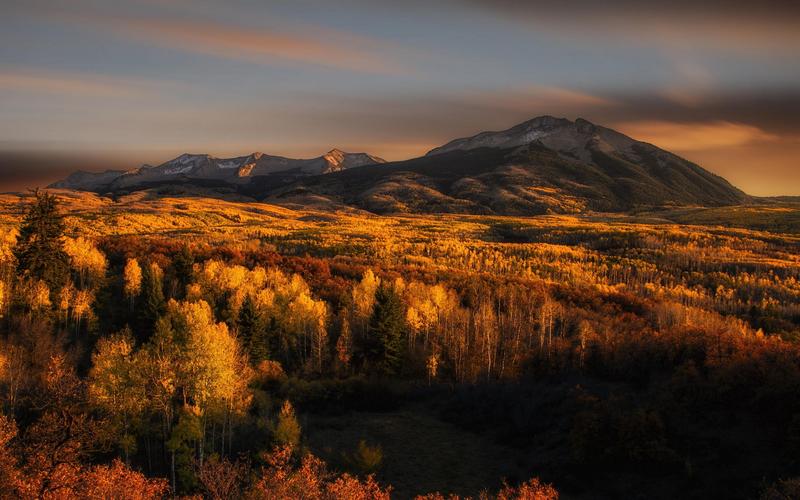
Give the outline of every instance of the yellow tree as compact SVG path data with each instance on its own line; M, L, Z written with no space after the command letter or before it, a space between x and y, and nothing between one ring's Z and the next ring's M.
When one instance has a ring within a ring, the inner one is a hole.
M94 299L91 292L87 290L78 290L75 294L73 298L72 311L72 315L76 330L76 334L80 332L82 319L92 314L91 305Z
M138 262L135 258L129 258L126 262L123 273L124 283L124 294L129 299L131 309L133 309L135 298L140 294L142 285L142 270Z
M144 381L134 359L133 352L135 343L129 331L98 340L96 350L92 357L92 367L89 374L89 396L92 403L114 417L113 422L119 433L119 444L124 453L126 464L130 453L135 449L135 439L130 433L131 427L141 416L147 404Z
M95 284L105 275L108 264L105 255L99 250L95 246L91 241L82 237L75 238L77 239L66 238L64 244L64 249L70 259L71 265L78 272L80 288L84 288L89 282Z
M74 296L76 291L70 279L66 284L59 292L58 301L57 305L60 321L63 321L66 326L69 320L69 312L72 307Z
M289 304L287 325L290 332L299 338L301 357L301 363L305 364L309 359L313 360L314 367L317 371L321 371L323 361L327 356L327 305L323 300L316 301L304 291Z
M352 293L354 316L358 323L365 326L372 312L373 307L375 303L375 294L381 282L380 278L376 277L371 269L367 269L364 274L362 280L353 288Z
M26 279L20 283L21 298L28 307L32 314L36 313L40 313L51 306L50 294L50 290L47 284L43 280Z
M9 302L10 296L10 291L8 286L4 281L0 281L0 318L2 318L7 310L7 306Z
M209 418L216 418L230 433L232 416L245 410L251 400L247 386L252 375L247 359L237 341L224 323L216 323L210 307L205 301L189 302L177 302L171 299L167 306L166 320L172 324L164 329L171 332L176 371L175 385L185 405L194 408L201 421L203 437L198 444L202 461L206 424Z
M179 372L180 352L174 337L174 330L169 319L165 317L158 320L154 334L147 344L135 354L134 363L138 368L145 390L149 410L161 417L161 437L163 441L169 440L175 415L174 402L179 382Z

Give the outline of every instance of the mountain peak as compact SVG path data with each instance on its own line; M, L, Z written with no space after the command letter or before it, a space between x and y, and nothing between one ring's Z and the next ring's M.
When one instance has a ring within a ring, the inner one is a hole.
M572 123L571 121L565 118L556 117L551 115L542 115L526 121L512 128L522 127L527 128L549 128L568 125Z
M500 148L508 148L528 144L557 131L575 127L576 123L564 118L560 118L548 115L542 115L516 125L508 129L500 131L488 131L479 133L473 136L456 139L428 152L426 156L431 156L457 150L469 150L483 147Z
M330 150L330 151L323 155L323 158L330 163L337 165L341 164L345 159L348 154L345 152L337 148L335 148Z
M321 157L326 161L329 166L325 169L325 173L357 167L380 163L385 163L384 159L361 152L357 153L349 153L335 148Z
M614 143L614 147L618 146L627 147L629 142L635 142L623 135L596 125L583 118L578 118L574 121L549 115L542 115L514 126L506 130L481 132L473 136L457 139L430 151L426 156L435 155L457 150L469 150L485 147L506 149L525 145L535 142L539 142L552 149L566 153L571 156L579 155L586 160L585 151L588 141L601 142L607 139ZM604 136L598 140L598 135Z

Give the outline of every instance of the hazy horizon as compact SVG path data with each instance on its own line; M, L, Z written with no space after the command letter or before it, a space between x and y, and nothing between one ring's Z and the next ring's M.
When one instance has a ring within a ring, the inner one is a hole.
M0 192L47 184L77 169L134 168L144 163L158 164L186 151L231 157L256 151L292 157L315 157L333 148L367 152L393 161L415 157L454 138L508 127L541 114L587 119L666 149L701 165L752 195L800 195L800 66L797 59L799 6L783 1L709 3L699 6L681 0L655 9L624 0L604 3L602 9L582 0L570 10L555 2L456 0L396 4L358 0L331 3L314 0L268 3L240 0L222 6L206 1L150 0L111 5L92 0L46 2L6 0L0 27Z

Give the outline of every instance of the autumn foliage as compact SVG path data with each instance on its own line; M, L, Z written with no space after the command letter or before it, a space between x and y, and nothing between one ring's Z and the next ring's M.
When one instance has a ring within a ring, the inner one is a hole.
M405 217L302 213L278 207L206 200L161 198L159 202L95 200L95 211L78 210L70 201L39 193L24 216L8 214L0 240L0 487L11 496L26 498L159 498L171 495L204 495L209 498L387 499L392 491L432 499L460 497L391 483L393 449L360 435L348 449L327 451L312 439L316 416L346 419L361 412L420 411L509 449L518 467L505 487L501 478L469 494L481 498L557 499L556 489L579 495L631 496L642 478L677 495L691 489L773 495L790 490L800 472L795 461L772 458L793 456L800 448L800 259L795 236L738 229L649 224L637 220L569 217L505 218L469 216ZM724 452L695 446L713 436L720 448L745 441L754 456L732 465ZM775 484L767 487L739 471L751 469ZM614 481L603 481L603 473L622 471Z

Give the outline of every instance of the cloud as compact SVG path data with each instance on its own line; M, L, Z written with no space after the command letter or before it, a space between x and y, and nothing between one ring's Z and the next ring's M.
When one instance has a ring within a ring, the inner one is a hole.
M280 29L265 27L256 29L250 27L199 20L139 18L113 16L60 14L65 19L110 31L115 35L162 47L193 53L259 64L294 63L373 74L402 75L412 73L412 69L399 60L415 55L407 49L383 40L317 26L293 25L283 22Z
M615 105L602 109L587 109L586 111L599 119L615 123L634 121L663 121L685 123L729 122L753 126L771 135L800 135L800 89L767 89L756 89L702 91L681 93L677 91L637 92L610 92L601 94L614 101Z
M440 142L486 130L501 130L536 116L546 114L571 118L583 117L593 122L614 127L620 124L664 122L683 124L715 125L720 133L718 137L733 137L737 133L760 131L762 135L752 134L753 140L764 140L769 137L800 136L800 91L744 90L736 92L694 93L691 97L657 92L630 93L557 87L526 86L494 89L466 89L443 92L427 91L385 94L333 95L324 93L295 95L286 109L270 108L270 112L280 111L286 116L291 115L297 133L309 136L304 130L326 130L332 135L343 135L383 143L395 140L410 143ZM256 127L259 117L266 111L255 108L250 117L245 110L242 116ZM731 124L724 135L719 124Z
M97 74L56 71L37 68L0 68L0 89L9 91L41 93L63 95L76 95L94 97L117 97L150 94L154 91L156 86L167 83L135 78L124 78Z
M459 3L471 5L498 16L535 26L537 30L561 33L566 36L595 36L599 33L624 41L695 48L698 43L721 51L749 52L780 51L786 54L793 53L800 40L800 32L797 28L800 17L800 2L789 0L723 0L699 2L694 0L679 0L657 3L632 0L577 0L566 2L555 0L455 0Z
M614 126L621 131L639 140L656 144L665 149L677 151L694 151L732 147L750 144L757 142L765 142L779 140L776 136L768 134L754 126L732 123L723 121L703 123L678 123L663 121L639 121L633 122L620 123Z
M91 96L102 96L117 97L139 92L141 88L121 79L89 75L27 69L29 70L0 70L0 89L28 92L42 92L52 94L73 94Z

